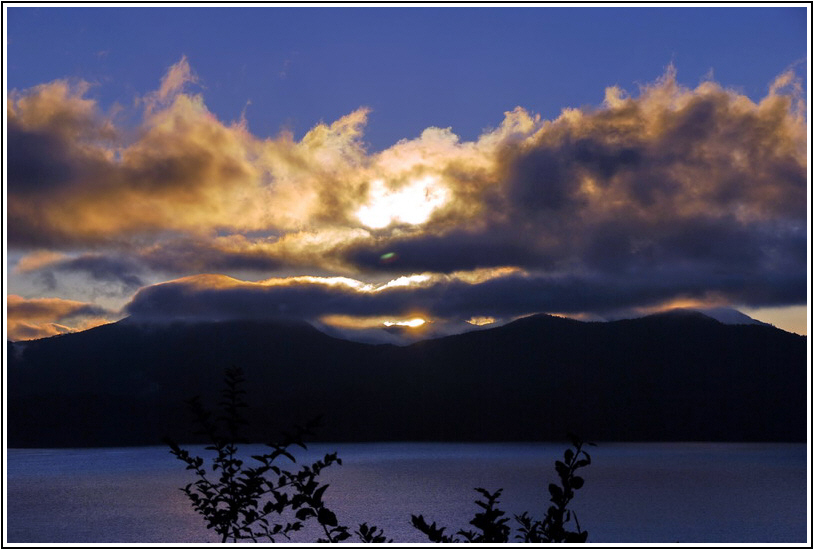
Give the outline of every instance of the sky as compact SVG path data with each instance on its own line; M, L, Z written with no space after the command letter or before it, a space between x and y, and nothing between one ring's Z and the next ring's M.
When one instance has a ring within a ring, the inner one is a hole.
M81 330L127 317L146 321L295 318L355 339L402 341L487 326L541 311L588 320L623 318L675 307L733 307L792 332L807 333L808 221L807 104L810 68L807 7L618 7L149 7L6 6L5 231L7 337L16 341Z

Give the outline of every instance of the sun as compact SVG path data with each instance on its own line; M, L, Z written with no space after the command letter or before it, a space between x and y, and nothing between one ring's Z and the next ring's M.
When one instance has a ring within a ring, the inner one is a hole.
M356 215L362 224L372 229L379 229L384 228L394 223L403 223L414 225L425 223L436 209L442 206L449 200L449 190L441 184L438 177L429 175L415 180L404 186L397 189L390 189L382 179L371 181L368 193L368 202L356 211Z

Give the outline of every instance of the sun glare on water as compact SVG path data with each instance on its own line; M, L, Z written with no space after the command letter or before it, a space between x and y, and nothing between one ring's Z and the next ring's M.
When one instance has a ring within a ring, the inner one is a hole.
M449 191L439 183L438 178L434 176L424 176L399 189L390 189L383 180L375 180L371 182L369 192L369 201L356 212L358 219L366 226L373 229L380 229L397 222L416 225L426 222L435 210L446 203L448 199Z

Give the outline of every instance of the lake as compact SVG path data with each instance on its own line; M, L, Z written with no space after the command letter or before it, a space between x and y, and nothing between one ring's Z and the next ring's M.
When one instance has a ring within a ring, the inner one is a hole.
M589 532L589 543L806 543L808 534L807 448L805 444L675 443L602 443L589 449L594 463L580 471L586 482L571 503L583 528ZM164 447L90 449L8 449L6 457L7 543L171 543L218 542L178 488L195 479ZM474 487L503 490L500 508L513 515L526 511L541 519L548 504L547 484L556 480L553 462L560 458L567 444L342 443L310 445L308 452L295 453L301 463L337 450L344 465L328 468L320 479L331 484L324 497L344 525L355 526L364 521L380 526L397 543L427 542L423 535L409 525L410 514L423 514L426 519L448 527L448 533L463 529L476 511ZM265 446L246 446L247 455L265 451ZM203 455L200 445L187 448Z

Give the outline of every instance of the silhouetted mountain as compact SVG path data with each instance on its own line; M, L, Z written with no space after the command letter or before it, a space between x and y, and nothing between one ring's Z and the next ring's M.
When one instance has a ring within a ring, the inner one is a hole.
M363 344L330 337L303 323L245 322L151 325L126 320L79 333L8 345L8 442L10 446L73 446L157 444L165 434L182 441L194 441L183 401L198 393L212 406L218 401L224 367L237 364L245 370L255 430L249 437L258 441L320 413L325 413L321 440L560 440L568 430L592 440L655 440L804 441L806 436L806 338L764 325L725 325L696 311L676 311L638 319L591 323L544 315L527 317L501 327L419 342L405 347Z

